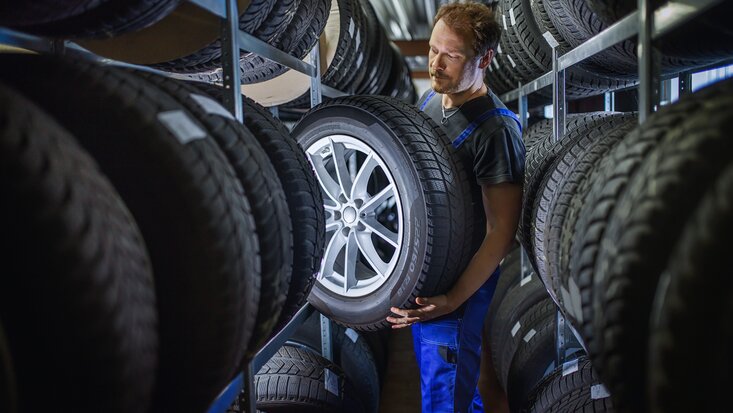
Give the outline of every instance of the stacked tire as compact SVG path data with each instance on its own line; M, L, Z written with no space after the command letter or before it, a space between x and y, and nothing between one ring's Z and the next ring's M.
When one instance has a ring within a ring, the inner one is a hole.
M515 89L520 83L525 84L552 70L552 50L545 37L550 36L556 42L559 55L564 54L587 41L636 8L636 2L620 0L596 0L587 2L575 0L499 0L494 7L497 21L504 30L494 59L487 72L487 82L496 93L500 94ZM662 73L669 76L714 64L731 57L731 34L725 27L723 16L729 15L732 10L729 4L721 4L710 9L691 25L689 32L674 34L657 44L664 55L659 60ZM566 70L566 98L576 99L635 86L638 80L638 71L635 40L625 40L571 67ZM551 95L551 90L538 91L547 100ZM688 38L705 39L693 43Z
M15 195L2 207L6 221L4 235L14 248L3 253L15 276L5 278L0 309L3 334L1 345L3 388L17 411L36 411L36 404L52 401L59 411L97 411L101 404L120 412L170 411L203 412L246 361L305 303L323 248L323 213L317 181L302 151L281 124L251 101L248 127L240 123L211 96L189 84L152 75L52 57L5 54L0 74L3 90L3 164L2 187ZM50 368L56 373L55 383L43 383L47 398L34 395ZM17 311L32 302L29 293L41 299L30 312Z
M717 400L712 386L687 380L701 367L672 361L672 355L694 348L688 337L705 337L707 323L723 322L721 316L709 312L713 307L723 315L727 299L705 301L695 286L720 272L712 245L721 245L727 233L727 204L722 201L733 152L722 131L727 129L733 112L730 99L733 82L727 80L708 87L659 110L639 127L634 114L600 113L577 115L568 119L567 133L556 143L549 138L549 129L540 123L528 131L528 139L532 144L528 159L521 238L535 268L567 318L581 334L594 367L609 390L615 407L627 411L674 411L688 399L702 402ZM729 339L710 338L715 344L715 357L725 358L731 344ZM703 373L719 378L718 384L731 382L721 374L719 364L705 364ZM694 389L695 398L680 397ZM717 222L714 230L710 226L713 219ZM705 253L699 248L709 245Z

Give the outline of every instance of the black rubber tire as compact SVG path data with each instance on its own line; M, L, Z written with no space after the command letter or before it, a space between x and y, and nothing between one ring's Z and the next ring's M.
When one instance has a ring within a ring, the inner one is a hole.
M381 287L364 297L352 298L333 293L319 282L312 290L309 300L319 311L335 321L358 330L376 330L391 325L384 319L390 314L389 307L414 308L417 295L430 296L445 292L464 268L473 252L469 250L473 238L465 236L472 215L471 188L466 171L441 128L416 108L386 97L370 96L359 96L331 100L315 108L303 117L293 130L293 135L306 150L319 139L329 135L340 134L351 136L370 146L384 161L388 168L401 173L393 176L402 204L404 231L401 251L391 275Z
M9 342L8 344L7 336L1 323L0 325L0 407L1 411L9 413L17 413L18 400L17 387L17 379L15 374L13 362Z
M538 277L534 275L523 283L517 284L507 293L497 310L493 324L489 331L491 353L498 380L505 386L507 378L509 367L514 350L512 343L517 344L519 329L527 326L520 323L519 328L516 323L533 307L548 297L544 287Z
M371 351L377 369L380 388L384 382L385 377L389 360L389 340L390 330L380 330L378 331L365 331L359 332L360 336L367 342Z
M264 150L252 133L215 100L187 83L144 72L135 72L175 99L191 113L205 127L227 158L244 190L244 194L250 204L259 246L261 281L259 292L259 301L254 328L245 356L249 359L262 347L269 338L278 321L289 289L293 265L293 250L292 225L285 193L276 171Z
M0 289L0 318L3 331L0 368L1 395L8 389L16 400L2 399L0 406L15 402L19 412L45 411L50 404L59 412L98 412L101 405L106 411L131 413L149 411L158 359L157 315L151 264L140 232L130 213L108 179L101 174L97 165L66 130L26 98L0 84L0 186L4 199L0 206L3 248L0 252L4 275Z
M728 255L725 248L733 242L733 162L729 164L704 197L693 216L687 223L657 288L651 321L649 379L650 407L652 412L690 411L694 410L713 411L727 404L726 395L731 383L730 371L733 366L730 349L733 344L733 332L728 321L733 314L730 297L733 290L728 270ZM705 356L692 359L687 356L705 342Z
M107 0L92 2L93 6L86 6L76 12L63 17L49 20L49 15L37 22L33 21L20 25L13 21L6 21L2 19L4 23L28 33L57 37L69 37L89 39L112 37L144 28L154 24L168 15L178 6L180 0ZM25 8L26 2L29 8L28 13L36 8L35 1L24 1L19 6L17 1L11 6L20 14L19 8Z
M356 397L356 390L344 373L338 366L315 353L307 349L285 345L271 358L255 376L255 387L257 395L257 409L265 412L334 413L352 412L356 413L365 412L364 408ZM335 375L337 382L338 394L331 393L326 385L327 375Z
M356 66L355 62L365 60L365 44L366 34L364 22L366 18L358 0L331 0L336 2L332 7L331 14L338 12L340 24L340 32L336 51L333 59L321 77L321 83L347 93L353 93L356 87L366 73L366 65ZM306 91L299 97L283 105L289 109L303 109L310 108L310 91Z
M376 94L383 89L388 79L386 75L387 70L384 64L386 59L388 40L383 27L380 22L372 4L368 1L360 1L365 17L366 43L369 48L369 52L364 63L367 67L367 72L361 85L356 88L356 94Z
M302 0L295 14L294 20L290 23L279 41L275 46L293 56L302 59L309 53L316 43L325 26L328 18L332 0ZM257 83L271 79L285 72L288 68L256 54L244 55L240 63L241 77L243 84Z
M516 303L520 306L521 310L515 312L516 322L509 326L509 331L504 337L503 343L498 347L491 346L492 352L492 358L498 362L495 366L501 386L508 391L510 390L509 378L510 370L514 359L520 346L520 342L527 342L531 340L544 325L556 315L557 308L553 301L543 292L540 299L530 307L526 307L525 302Z
M240 9L239 24L239 29L253 35L261 40L268 42L277 35L279 30L284 30L288 25L279 25L265 30L262 26L270 17L271 13L275 16L279 16L283 13L277 13L275 9L276 4L281 9L291 7L293 3L288 0L250 0L249 6L242 13ZM211 72L221 67L221 43L218 39L196 52L170 61L157 63L149 66L166 71L188 73ZM203 76L210 81L221 77L220 75L209 74ZM272 23L278 24L280 20L276 17Z
M521 248L517 243L505 257L500 264L500 277L494 292L487 314L485 324L485 328L490 328L493 324L494 315L508 292L513 286L520 282L521 270Z
M293 269L286 301L275 329L276 332L289 321L306 302L319 270L325 241L325 219L322 204L323 196L314 172L303 150L283 124L271 114L271 112L252 100L243 96L244 125L250 130L267 154L277 173L284 190L290 214L293 242ZM223 100L224 88L202 83L193 83L196 87L220 101Z
M733 79L710 87L706 98L696 97L702 101L700 107L693 112L687 112L685 120L677 127L667 131L663 144L650 153L636 175L630 179L626 189L618 199L616 207L610 217L601 245L609 247L601 249L597 261L593 290L594 329L603 334L598 342L600 351L593 361L602 367L601 374L614 396L614 404L618 409L645 410L649 402L645 391L649 326L649 319L638 314L650 314L652 301L659 277L664 269L683 227L675 222L685 222L707 190L726 166L733 160L733 142L727 136L733 125Z
M540 315L530 327L528 331L518 343L518 346L509 366L508 376L506 384L507 388L507 396L511 411L519 411L527 402L534 388L542 379L548 371L554 370L557 354L555 348L556 342L555 337L557 321L556 311L549 311Z
M573 232L578 218L579 212L588 196L589 184L594 178L600 164L605 155L620 142L637 123L637 117L633 114L613 114L595 123L591 130L561 157L556 161L542 186L543 190L540 203L537 209L537 238L534 243L537 248L536 255L539 261L544 259L546 263L547 278L555 291L557 301L563 312L575 325L582 317L582 310L577 296L571 295L570 291L577 290L577 283L570 281L569 270L569 253L570 245L576 236ZM541 225L539 218L542 214L549 218Z
M376 364L369 345L358 332L331 322L332 354L332 361L343 370L347 379L354 385L354 396L363 404L365 413L378 413L380 398L380 382ZM320 354L321 350L321 337L320 314L315 312L298 329L291 337L289 341L299 343L308 347L313 351Z
M570 238L569 280L567 285L563 285L569 292L570 300L563 298L564 302L580 302L581 312L573 311L567 313L571 322L575 320L575 326L586 344L590 358L595 362L599 349L596 343L598 334L593 325L592 289L596 272L597 257L600 250L600 243L604 236L610 216L616 208L618 199L625 190L629 181L637 172L651 151L663 144L667 131L677 128L689 115L700 107L702 102L697 100L697 96L709 97L710 93L703 90L701 94L694 94L684 98L673 105L666 106L649 118L643 128L634 129L604 157L591 180L586 181L591 189L579 188L578 192L588 194L585 199L580 199L581 204L578 208L578 218L572 233L578 236Z
M532 242L534 249L533 255L540 275L558 303L560 298L560 278L565 270L559 267L558 256L549 256L547 247L551 241L549 225L553 222L561 222L567 214L567 202L576 191L576 181L568 181L569 176L573 174L577 165L586 154L590 152L597 155L589 162L597 163L609 147L623 138L627 132L637 124L636 115L608 114L606 116L594 117L576 127L562 138L569 143L554 154L555 159L547 169L547 172L538 187L533 207L533 235ZM596 144L604 141L603 151L592 151ZM557 230L557 236L551 240L557 245L560 234ZM575 179L582 179L583 175L579 176L575 175ZM567 190L564 186L569 183ZM561 194L566 196L560 199Z
M496 9L496 16L500 25L506 28L500 41L500 46L496 52L502 51L497 57L498 68L493 72L504 78L503 82L508 91L516 88L519 82L526 83L531 81L552 69L551 54L551 49L540 33L547 28L537 25L544 20L530 18L534 9L528 0L501 0ZM632 86L635 82L608 75L598 71L589 71L586 64L581 64L568 69L566 73L566 98L571 99L580 98L595 95L608 91ZM547 88L538 93L543 96L551 97L551 89ZM535 5L534 11L545 10L542 5Z
M538 125L536 130L537 142L531 144L532 150L527 153L525 163L524 189L522 209L519 225L518 236L535 270L544 281L546 276L540 272L540 268L534 255L534 241L535 237L534 218L536 214L536 201L540 187L546 173L556 158L578 140L581 136L570 134L577 128L583 128L588 123L608 115L604 112L593 112L582 114L572 114L566 116L565 134L555 143L553 139L553 133L551 128L544 128L547 124L543 122ZM546 136L538 135L541 133Z
M108 0L36 0L34 1L26 1L19 5L19 2L3 1L0 5L0 24L7 26L14 26L19 27L51 22L80 14L90 9L97 7Z
M46 56L2 55L0 77L18 87L70 130L99 163L102 170L111 180L138 222L150 254L154 272L160 319L160 365L153 408L157 411L200 412L207 406L235 373L254 325L259 293L259 259L255 226L243 190L225 156L199 123L176 101L123 70ZM165 124L163 120L172 115L178 123Z
M588 358L583 357L569 362L554 371L551 375L547 376L536 388L528 403L520 412L539 413L584 412L592 413L609 412L615 411L610 398L604 396L602 385ZM598 390L597 398L593 397L594 390ZM577 365L577 370L568 367ZM564 370L568 372L564 375Z

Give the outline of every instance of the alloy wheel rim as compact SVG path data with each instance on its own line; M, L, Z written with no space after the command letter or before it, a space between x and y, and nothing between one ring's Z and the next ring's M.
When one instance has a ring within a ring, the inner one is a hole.
M324 196L324 208L326 212L326 247L317 280L323 287L340 296L357 297L368 295L386 283L393 272L402 249L403 221L402 204L394 178L382 158L370 146L351 136L338 134L321 138L309 146L306 151L313 166Z

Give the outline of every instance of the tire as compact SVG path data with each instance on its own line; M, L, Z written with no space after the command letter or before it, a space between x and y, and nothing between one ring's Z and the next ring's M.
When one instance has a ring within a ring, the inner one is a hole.
M519 82L524 84L551 70L552 66L551 56L552 52L546 40L542 37L541 32L548 29L537 25L544 20L528 17L533 15L533 8L529 0L502 0L498 5L496 13L499 23L505 27L505 32L500 41L504 62L500 66L499 72L504 72L505 82L509 86L507 91L516 88ZM566 98L571 99L580 98L595 95L608 91L632 86L635 82L614 76L610 76L603 72L589 72L585 65L581 64L568 69L566 73ZM538 93L547 97L551 97L551 89L546 89ZM539 4L534 7L535 11L544 10L544 5ZM539 0L533 3L542 3Z
M464 237L472 211L470 185L465 170L441 128L415 108L389 98L372 96L332 99L312 110L293 128L293 135L307 151L324 191L324 205L329 215L326 223L329 237L319 280L308 299L321 313L346 326L362 331L388 327L389 307L413 308L416 296L431 296L446 291L468 262L472 237ZM348 168L345 157L356 158L358 167L367 166L353 193L349 181L342 187L330 174L329 169L334 169L334 157L339 158L342 170ZM342 263L348 263L348 271L354 275L349 284L344 283ZM344 258L337 264L337 258L348 242L352 259ZM357 208L365 210L364 215L349 217ZM362 283L354 283L357 271ZM343 205L343 211L337 211L335 206ZM373 228L380 234L372 237ZM348 236L343 228L350 228ZM360 253L365 258L356 260Z
M542 413L557 412L615 412L614 407L606 391L592 367L591 362L585 357L580 358L566 363L547 377L538 385L528 403L520 412Z
M179 4L181 0L137 0L133 1L115 0L91 1L70 10L70 14L57 9L36 20L34 16L21 25L17 21L1 19L3 23L28 33L57 37L69 37L89 39L107 38L145 28L161 20L173 11ZM37 7L36 2L25 1L18 5L16 1L12 7L16 15L32 16Z
M150 260L139 231L130 213L109 181L100 172L96 164L67 131L27 99L4 85L0 86L0 185L5 201L0 204L3 249L0 254L4 267L0 290L0 388L1 406L11 405L8 411L44 411L51 403L58 412L97 412L102 405L110 412L140 412L149 410L158 360L157 311ZM50 371L54 379L46 379Z
M544 209L549 220L545 220L543 235L536 239L537 257L545 256L547 277L554 289L559 306L574 325L582 318L582 310L579 295L570 293L577 290L577 281L571 281L569 267L569 254L570 246L576 236L573 232L580 212L588 196L589 184L594 178L603 159L626 135L636 124L636 114L613 114L599 122L561 158L556 161L542 186L544 188L537 216L543 215L540 210ZM538 220L536 226L538 235L543 226ZM581 294L589 294L591 291L580 291Z
M360 334L353 330L345 328L332 322L331 329L333 362L343 370L346 377L354 386L354 397L358 399L363 406L365 412L378 413L380 398L380 387L379 374L370 347ZM321 351L321 339L320 314L315 312L298 329L291 337L290 341L304 345L319 355Z
M10 353L10 347L4 329L0 323L0 407L4 412L13 413L17 413L18 400L17 387L17 381L14 369L12 357Z
M553 370L557 355L555 348L556 342L555 338L556 326L556 311L550 311L541 315L529 328L520 341L509 367L507 382L507 395L511 411L519 411L526 403L536 385L540 382L547 372Z
M500 276L486 316L485 327L493 326L493 317L507 293L513 286L520 282L521 270L521 248L517 244L505 257L500 264Z
M80 14L90 9L97 7L109 0L67 0L63 1L47 0L38 0L32 2L28 1L21 5L16 2L3 2L0 6L0 24L7 26L16 26L20 27L25 26L51 22Z
M117 189L139 225L151 256L160 317L160 362L153 410L203 411L235 373L252 330L258 302L259 270L258 246L248 202L226 158L200 124L180 105L168 96L122 70L93 65L86 62L26 55L3 55L0 77L18 87L64 125L95 158ZM171 114L188 129L175 128L179 123L164 123Z
M293 266L291 279L286 301L274 331L279 331L297 312L306 303L321 263L325 239L325 219L322 204L323 197L312 166L309 162L304 151L283 124L266 109L247 97L242 97L244 110L244 125L250 130L267 154L277 173L284 190L290 214L293 242ZM224 89L217 86L194 82L197 88L222 101Z
M359 333L369 346L377 369L379 382L381 388L385 378L389 359L389 330L380 330L371 332L367 331L363 331Z
M727 273L727 255L723 249L730 242L733 231L733 168L731 162L702 199L692 218L688 221L658 285L651 320L649 379L650 407L653 412L681 411L694 405L696 409L714 410L725 404L725 389L729 388L731 366L730 349L733 335L726 318L732 311L730 297L731 283ZM695 363L679 355L688 355L701 343L705 343L706 356L697 358Z
M292 412L315 413L322 412L333 413L352 412L357 413L366 411L356 398L353 385L338 366L307 349L285 345L270 359L256 375L254 384L257 394L257 409L268 412ZM331 382L336 389L331 388ZM339 394L333 394L333 389Z
M516 311L514 315L517 321L513 324L508 326L510 328L508 332L504 337L503 342L499 347L491 347L492 351L492 356L499 363L494 365L497 370L499 380L509 396L511 389L509 381L510 369L517 354L521 342L527 343L531 341L539 330L546 328L546 324L551 321L557 312L557 307L546 294L542 294L542 298L530 307L525 307L524 301L517 304L521 306L527 311ZM519 401L517 400L513 401L509 398L510 406ZM523 372L525 380L530 372Z
M583 175L575 174L575 169L585 155L589 153L595 155L584 165L586 169L596 164L609 148L623 138L627 132L637 124L635 115L615 114L607 114L606 116L598 117L591 116L590 120L580 125L562 138L569 143L552 155L556 158L547 169L547 172L539 185L533 208L533 237L534 255L540 275L556 301L560 303L561 289L561 278L567 269L559 267L560 258L556 255L549 255L548 244L558 245L561 232L557 229L553 234L549 226L554 222L561 222L567 214L567 202L576 193L577 181L568 181L570 174L576 179L582 179ZM600 149L592 151L598 143L603 145Z
M365 16L366 44L370 47L364 64L367 66L367 72L363 81L356 89L356 94L376 94L383 89L388 79L386 75L387 71L386 66L383 66L387 52L388 40L372 4L368 1L360 1Z
M246 358L250 359L268 340L279 319L289 287L293 268L293 245L291 219L284 191L279 178L265 151L248 129L231 116L227 110L214 100L187 83L139 71L138 75L169 95L188 110L207 130L232 166L250 204L260 251L261 283L259 290L259 305L251 338L247 346Z
M239 29L253 35L259 39L268 43L278 36L287 27L287 23L281 23L281 19L285 10L295 5L294 0L250 0L244 12L240 8ZM215 71L221 67L221 43L217 36L214 41L194 53L175 59L149 65L155 68L166 71L184 73L199 73ZM220 78L220 74L210 73L199 75L210 82Z
M331 62L321 76L321 83L347 93L353 93L354 89L358 82L355 78L357 72L364 76L366 72L366 66L354 68L355 62L364 59L364 43L362 39L366 39L366 35L363 22L365 17L357 0L332 0L331 8L328 20L339 21L338 27L331 29L338 33L335 53ZM301 96L294 99L283 106L289 109L301 109L310 108L310 93L307 89ZM324 35L329 35L329 26L325 27Z
M507 294L498 308L493 323L490 327L489 335L492 358L498 378L502 386L506 385L510 361L515 349L509 347L518 340L518 329L524 326L521 322L517 328L518 322L530 309L548 297L541 282L538 277L533 276L523 283L514 286Z
M536 215L536 201L541 184L548 170L557 157L574 144L581 136L571 134L576 128L584 128L586 124L608 115L604 112L594 112L582 114L575 114L566 116L565 134L561 136L558 142L554 142L552 130L543 128L542 123L535 130L538 134L536 143L531 144L532 151L527 153L525 164L524 190L522 210L518 231L519 239L526 251L530 261L538 275L545 281L544 267L540 267L534 254L535 250L534 243L535 236L534 219ZM543 132L546 136L538 135ZM549 288L552 284L547 284Z
M727 131L733 123L733 81L729 80L711 87L707 97L695 112L687 112L686 118L678 128L667 130L664 143L650 153L636 175L631 178L609 220L601 245L610 247L601 249L597 261L593 290L594 329L602 334L598 347L601 351L593 362L602 366L601 374L614 396L614 403L618 408L642 410L649 404L645 390L649 326L649 319L638 314L649 314L658 280L672 252L674 243L680 237L682 226L669 223L685 222L704 194L723 170L733 159L733 143L727 137Z
M313 48L324 28L328 18L332 0L302 0L293 20L283 35L282 39L276 47L300 59L304 58ZM252 54L245 56L240 62L242 83L255 83L271 79L285 72L288 68L258 55Z

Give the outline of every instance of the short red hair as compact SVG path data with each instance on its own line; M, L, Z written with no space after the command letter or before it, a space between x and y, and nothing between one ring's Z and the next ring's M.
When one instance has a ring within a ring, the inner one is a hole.
M441 6L436 15L433 22L434 26L441 19L449 28L465 38L471 40L473 49L477 56L482 56L489 50L495 50L498 44L501 34L501 29L494 16L493 12L488 6L478 3L459 3L455 2Z

